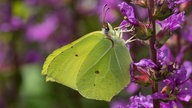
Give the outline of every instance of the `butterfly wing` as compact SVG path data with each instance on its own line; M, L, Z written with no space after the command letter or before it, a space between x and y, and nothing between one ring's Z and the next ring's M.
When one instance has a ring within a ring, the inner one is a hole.
M82 63L83 63L84 59L88 56L89 53L94 47L96 45L101 41L104 39L104 34L103 34L99 31L95 32L93 32L89 34L86 35L70 44L60 48L56 50L51 54L48 56L43 66L42 74L45 75L46 75L46 80L49 81L55 81L64 85L72 88L76 90L77 90L76 83L76 78Z
M121 44L116 43L115 42L113 48L110 41L100 41L90 52L89 54L84 61L77 76L77 88L80 93L81 94L85 97L92 99L110 101L112 97L118 93L128 84L130 80L129 69L129 65L131 61L129 52L127 48Z

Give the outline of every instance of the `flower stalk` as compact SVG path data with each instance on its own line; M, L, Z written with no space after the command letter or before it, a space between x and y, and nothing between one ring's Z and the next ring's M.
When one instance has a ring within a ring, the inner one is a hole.
M148 2L149 8L148 6L149 18L150 24L152 27L152 35L149 41L150 45L149 48L150 46L150 56L151 60L155 63L157 63L156 50L154 46L155 46L156 38L156 25L155 20L156 20L154 12L154 0L148 0ZM153 81L155 82L152 84L152 93L158 92L158 82ZM153 100L153 104L154 108L160 108L160 102L157 100ZM157 74L156 72L155 75Z

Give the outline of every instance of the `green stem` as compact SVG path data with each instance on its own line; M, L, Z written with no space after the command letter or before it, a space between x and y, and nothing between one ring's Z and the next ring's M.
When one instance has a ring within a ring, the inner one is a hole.
M154 46L155 46L156 38L156 22L155 24L156 19L154 15L154 7L155 9L154 4L154 0L148 0L149 9L148 7L149 17L150 23L152 26L152 35L149 41L150 45L150 57L153 62L157 64L156 50ZM155 80L152 86L152 93L158 92L158 82L155 82ZM157 100L153 100L153 104L154 108L160 108L160 102ZM157 74L156 72L155 75Z

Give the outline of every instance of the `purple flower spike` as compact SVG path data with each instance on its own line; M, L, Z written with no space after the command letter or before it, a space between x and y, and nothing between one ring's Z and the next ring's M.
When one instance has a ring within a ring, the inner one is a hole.
M153 108L152 97L150 95L146 96L144 96L140 94L139 96L134 96L130 97L130 104L126 106L128 107L125 108Z
M182 12L178 14L174 14L169 17L166 19L162 21L157 21L157 25L158 23L160 25L162 29L167 30L171 30L172 31L176 30L176 29L181 27L181 25L184 21L184 13L186 12Z
M136 20L134 12L133 7L129 5L125 2L123 2L117 6L119 7L122 14L127 17L127 21L128 19L127 23L132 23L130 24L136 25L137 24L137 20Z

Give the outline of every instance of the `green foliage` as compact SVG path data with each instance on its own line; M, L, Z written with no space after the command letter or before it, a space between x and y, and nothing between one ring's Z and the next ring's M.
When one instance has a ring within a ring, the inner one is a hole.
M24 21L25 20L29 19L30 16L32 11L30 7L26 6L26 4L25 3L20 1L17 1L13 3L13 7L12 12L13 10L13 15L21 17Z

